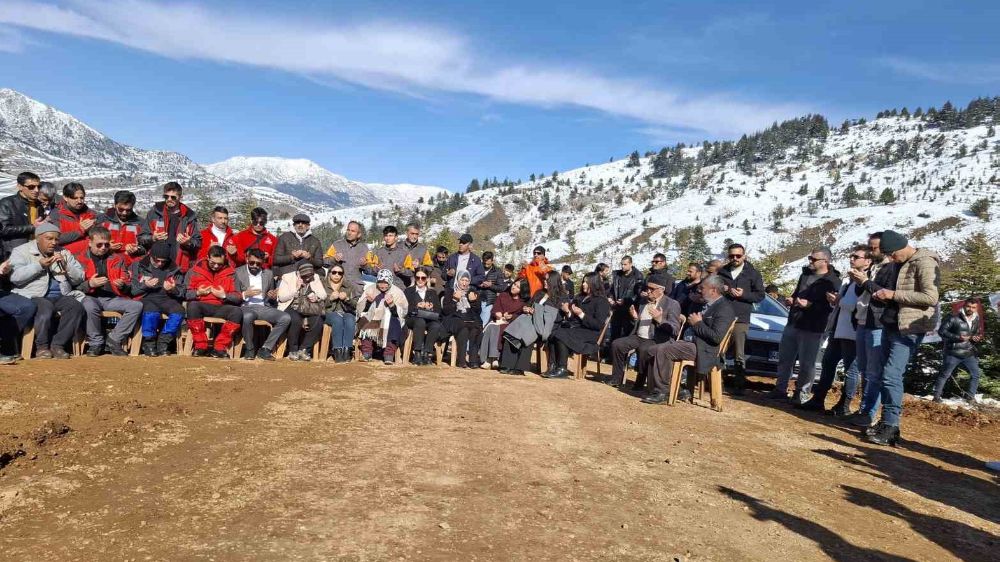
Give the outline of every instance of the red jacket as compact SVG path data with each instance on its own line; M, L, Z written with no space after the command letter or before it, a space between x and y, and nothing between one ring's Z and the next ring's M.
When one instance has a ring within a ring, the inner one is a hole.
M188 271L186 279L186 301L199 301L215 305L226 304L238 304L242 303L242 297L235 287L234 267L227 265L217 272L213 272L208 268L207 260L200 260ZM210 293L206 295L198 296L196 291L202 287L221 287L226 294L225 299L221 299L215 295Z
M236 265L243 265L246 261L246 251L252 248L258 248L266 253L266 258L264 263L264 267L270 269L272 266L274 254L277 243L277 237L265 230L263 234L259 236L249 227L236 234L233 238L233 243L237 248L237 252L235 257Z
M117 253L111 253L105 261L107 270L108 284L103 287L95 288L89 285L88 281L97 275L97 267L88 249L74 255L84 270L84 283L79 287L88 295L96 296L107 288L118 297L131 298L131 278L127 256ZM120 288L115 285L116 280L124 280L124 285Z
M124 256L129 265L135 261L141 259L145 253L145 249L140 245L138 240L142 227L139 217L133 212L129 219L122 221L118 218L115 208L113 207L106 210L97 220L99 224L111 232L111 243L122 243L122 248L114 253ZM141 251L136 255L128 255L124 249L130 245L138 245Z
M60 230L59 243L63 248L74 255L86 250L88 246L87 233L80 225L81 221L89 219L96 221L96 215L88 207L78 214L74 212L65 206L64 202L60 202L46 220L58 226Z
M201 231L201 238L202 242L197 255L197 260L200 261L206 259L210 247L219 245L212 231L212 225L210 225ZM233 244L234 234L233 230L227 226L226 233L223 242L221 246L225 249L226 246ZM236 266L235 255L231 255L227 252L227 258L231 266Z
M184 246L168 238L175 250L172 260L182 273L186 273L194 261L196 261L201 242L200 232L197 228L197 217L194 211L182 203L179 207L179 212L176 217L165 211L163 202L158 202L147 214L140 237L141 244L150 249L154 243L153 234L160 232L171 232L171 221L177 221L176 234L183 233L192 239Z

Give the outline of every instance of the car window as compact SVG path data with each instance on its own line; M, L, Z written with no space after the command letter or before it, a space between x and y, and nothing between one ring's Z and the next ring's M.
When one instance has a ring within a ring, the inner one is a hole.
M788 312L784 306L768 295L764 300L754 304L754 313L787 318Z

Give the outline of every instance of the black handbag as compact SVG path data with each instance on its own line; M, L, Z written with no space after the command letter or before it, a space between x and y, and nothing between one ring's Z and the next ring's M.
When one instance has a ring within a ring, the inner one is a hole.
M416 309L414 317L430 321L440 321L440 314L431 310L421 309Z

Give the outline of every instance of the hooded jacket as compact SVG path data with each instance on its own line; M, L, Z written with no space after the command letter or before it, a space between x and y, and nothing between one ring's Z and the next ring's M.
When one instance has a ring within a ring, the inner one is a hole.
M146 254L146 249L140 244L139 239L142 229L141 220L133 210L125 220L119 219L116 208L110 207L97 217L97 223L110 231L112 244L121 243L123 248L113 251L117 254L124 256L129 266ZM137 249L134 254L127 254L126 247L130 245L136 245Z
M87 250L88 243L87 233L80 224L83 220L94 220L97 225L97 217L94 212L85 206L81 211L75 212L66 206L65 201L61 201L46 220L55 225L61 230L58 240L59 245L64 249L75 255Z
M155 267L151 260L151 256L147 254L143 258L132 263L130 267L131 289L132 294L138 299L146 295L162 293L172 298L181 300L184 294L184 281L182 273L172 260L167 262L162 269ZM150 287L145 284L146 279L155 278L160 282L154 287ZM168 291L163 288L164 284L167 279L175 283L174 288Z
M153 234L159 232L166 232L168 236L165 242L171 247L171 261L182 273L186 273L190 267L196 260L201 244L201 234L197 227L197 218L194 211L182 203L178 203L179 209L177 214L164 212L165 202L157 202L147 214L139 238L140 244L149 249L154 241ZM177 243L177 236L180 232L191 237L186 244Z
M795 290L791 295L792 299L806 299L809 303L806 309L793 304L789 312L788 323L800 330L816 333L823 333L826 327L829 315L833 310L826 296L828 292L838 293L841 285L840 273L831 266L825 274L819 275L807 266L803 268Z
M215 305L229 304L239 306L242 302L242 295L236 290L233 267L227 263L218 271L214 272L209 268L207 260L200 260L188 273L185 280L186 291L185 295L187 301L198 301ZM225 297L221 298L211 293L199 296L197 292L201 287L221 288L225 293Z

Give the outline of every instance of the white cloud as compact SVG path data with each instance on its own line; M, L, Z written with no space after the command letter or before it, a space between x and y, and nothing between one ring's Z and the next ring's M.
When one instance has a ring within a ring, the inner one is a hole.
M417 96L429 96L437 92L472 94L500 102L541 106L571 105L638 120L654 127L700 131L708 135L730 136L767 126L776 120L806 113L809 109L793 104L770 104L739 100L735 96L686 94L643 79L604 76L586 69L537 64L499 64L474 51L471 40L450 30L433 26L374 21L360 25L338 26L271 15L246 15L214 10L194 4L163 4L145 0L70 0L65 8L31 0L5 0L0 6L0 22L20 27L107 41L173 58L195 59L272 68L305 75L322 82L344 82Z
M877 64L889 68L899 74L932 81L957 84L992 84L1000 82L1000 63L940 63L919 61L901 57L884 57L877 60Z

